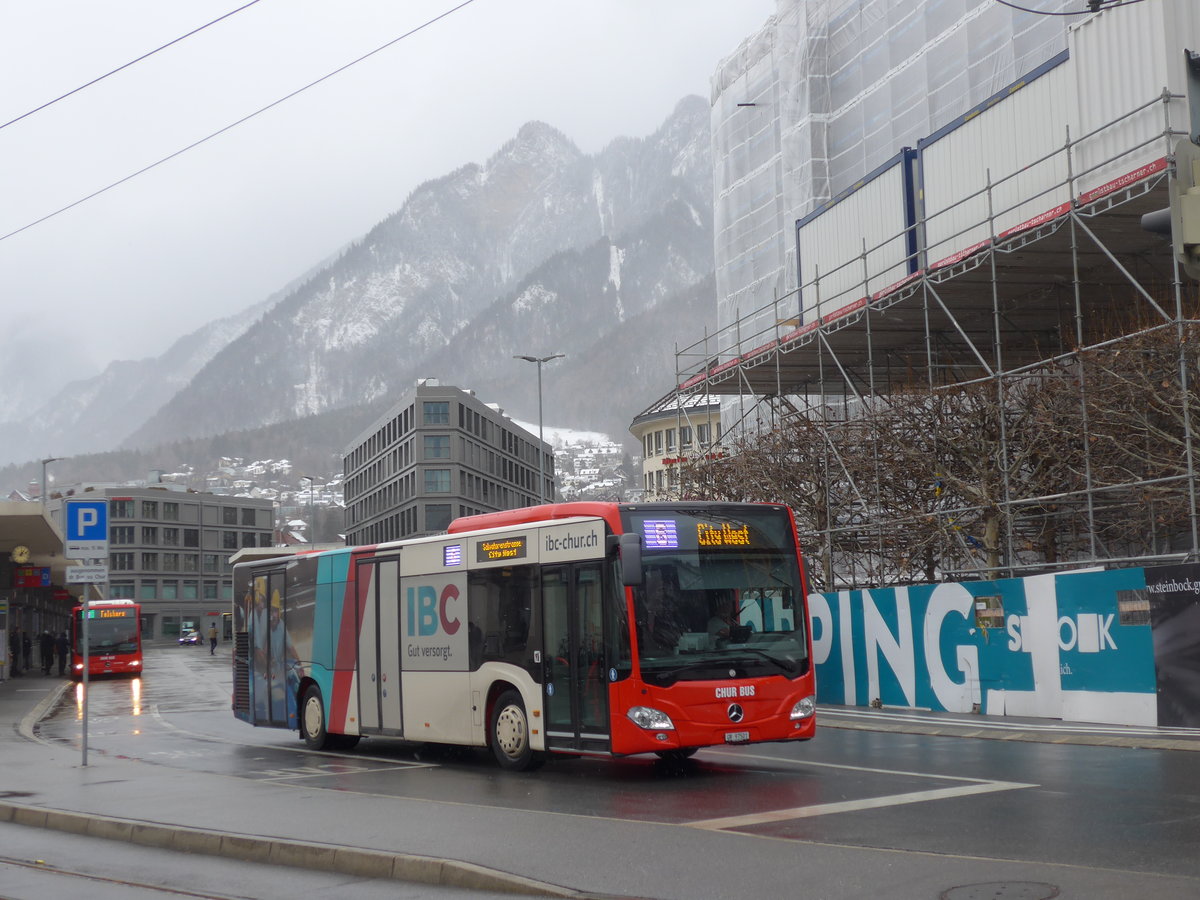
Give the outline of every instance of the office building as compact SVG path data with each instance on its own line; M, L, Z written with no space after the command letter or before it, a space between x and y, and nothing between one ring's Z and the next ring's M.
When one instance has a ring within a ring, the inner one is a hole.
M223 632L223 614L230 612L232 597L232 571L230 557L244 547L272 547L274 531L274 510L272 501L195 492L177 485L159 484L143 487L117 486L86 486L67 490L65 496L47 501L48 512L61 530L63 502L72 499L103 499L108 501L109 541L107 597L133 599L141 604L143 639L177 638L181 629L200 628L204 634L213 623Z
M453 518L532 505L554 496L554 458L549 446L517 425L499 409L477 399L473 393L425 379L353 441L344 452L344 492L347 545L370 544L444 532Z

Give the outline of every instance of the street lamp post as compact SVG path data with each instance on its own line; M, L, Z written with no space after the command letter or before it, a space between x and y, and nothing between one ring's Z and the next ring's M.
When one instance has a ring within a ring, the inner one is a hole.
M307 480L309 484L308 499L309 523L309 540L311 545L315 545L316 541L316 525L314 516L313 501L313 486L314 480L313 476L301 475L301 480Z
M41 506L45 509L48 492L47 487L47 467L50 463L67 459L63 458L48 457L41 460Z
M542 357L537 357L525 355L518 355L513 358L536 363L537 367L538 389L538 409L539 443L538 451L539 476L537 496L539 503L544 501L545 482L544 475L544 455L543 448L544 442L542 400L542 364L557 358L565 358L565 354L557 353Z

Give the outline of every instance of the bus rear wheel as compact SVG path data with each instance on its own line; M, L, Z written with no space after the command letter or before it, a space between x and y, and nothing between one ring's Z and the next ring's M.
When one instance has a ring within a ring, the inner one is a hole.
M534 752L531 747L529 721L520 693L515 690L506 690L497 700L493 708L491 720L491 740L493 752L501 767L515 771L528 771L539 767L544 760L541 755Z
M299 721L301 737L309 748L316 750L326 749L332 743L326 729L324 708L321 690L315 685L310 685L304 693L301 705Z

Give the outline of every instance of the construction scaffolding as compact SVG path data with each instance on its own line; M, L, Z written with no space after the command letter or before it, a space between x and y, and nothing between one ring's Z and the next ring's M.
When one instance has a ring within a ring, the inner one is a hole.
M699 395L722 398L727 469L772 454L779 473L742 489L744 496L764 495L794 477L786 500L796 506L816 583L825 591L927 580L1010 577L1085 565L1184 561L1200 554L1196 429L1200 427L1200 310L1195 283L1182 277L1168 241L1141 228L1141 216L1168 206L1177 142L1187 134L1185 98L1168 90L1089 129L1066 130L1046 152L1020 131L1031 110L1046 114L1071 72L1065 55L1045 68L1045 97L1022 85L1023 100L1001 113L963 117L959 127L932 136L797 224L798 287L677 351L677 394L681 411ZM1000 174L982 161L963 164L963 147L1005 141L1024 142L1028 151ZM713 463L683 466L678 484L685 497L712 491ZM898 227L878 236L865 223L894 221ZM847 223L863 223L850 238ZM963 190L965 171L976 185Z

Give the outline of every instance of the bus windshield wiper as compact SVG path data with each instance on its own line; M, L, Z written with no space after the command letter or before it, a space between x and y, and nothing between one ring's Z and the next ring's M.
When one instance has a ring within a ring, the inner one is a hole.
M752 654L753 656L761 658L786 671L795 671L797 666L797 662L794 658L790 657L781 658L766 651L748 647L737 647L735 648L728 648L725 652L730 655L743 654Z

